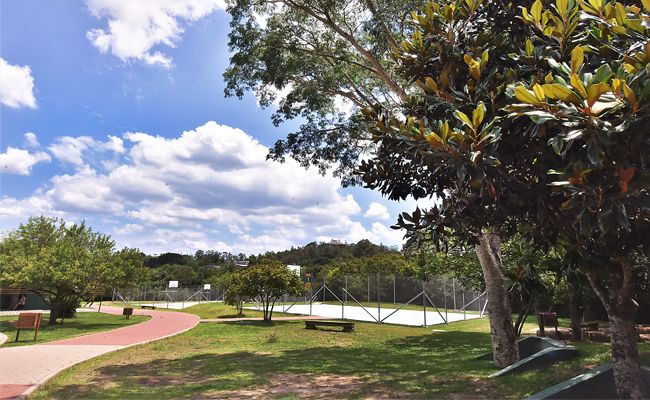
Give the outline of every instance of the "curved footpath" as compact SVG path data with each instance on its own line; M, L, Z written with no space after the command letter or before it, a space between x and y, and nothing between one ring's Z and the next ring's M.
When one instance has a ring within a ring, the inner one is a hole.
M8 399L19 398L29 395L37 388L58 373L78 363L106 353L124 348L157 340L184 332L199 324L199 317L195 315L179 312L134 309L134 315L149 315L151 319L144 322L109 331L50 342L40 345L0 348L0 399ZM122 315L122 307L103 306L100 312Z

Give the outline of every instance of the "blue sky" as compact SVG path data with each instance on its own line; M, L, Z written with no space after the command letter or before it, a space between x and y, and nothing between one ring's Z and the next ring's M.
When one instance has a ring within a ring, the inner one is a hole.
M337 179L300 168L295 162L280 164L264 160L268 147L296 127L295 122L275 127L270 122L271 109L261 109L252 93L242 99L224 98L222 74L228 63L227 35L229 19L220 0L69 0L53 2L25 0L0 2L0 230L8 231L32 215L42 214L62 217L67 221L86 220L96 229L111 235L119 246L132 246L154 254L166 251L193 252L198 249L253 253L280 249L333 238L354 242L363 239L399 246L402 234L390 229L399 212L414 208L414 202L393 203L363 188L341 189Z

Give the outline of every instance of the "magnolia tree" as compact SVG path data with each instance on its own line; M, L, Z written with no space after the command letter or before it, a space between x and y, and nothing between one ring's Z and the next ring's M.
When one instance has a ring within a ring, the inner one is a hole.
M303 296L306 292L306 288L300 277L292 272L286 265L276 259L261 256L255 263L232 275L227 291L227 303L237 306L240 313L243 299L251 299L260 303L262 308L264 320L269 322L272 318L274 305L278 299L285 295L294 296Z
M107 235L94 231L83 223L69 225L57 218L33 217L5 236L0 243L0 285L4 287L17 287L24 288L40 295L51 307L49 323L55 325L57 318L63 318L67 311L76 307L81 300L103 294L111 287L135 284L143 270L143 263L138 250L126 248L116 252L114 241Z
M378 148L374 156L360 166L366 184L394 198L436 196L443 201L433 209L402 215L397 225L410 231L410 242L442 241L450 233L475 245L488 293L493 346L496 365L509 365L518 358L510 307L503 283L501 241L517 231L541 248L556 247L576 256L572 267L583 270L609 314L615 380L620 396L644 397L634 325L636 308L633 298L636 255L647 253L650 234L648 151L650 140L650 2L637 5L597 0L583 1L528 2L523 8L510 3L466 0L443 4L431 3L420 13L413 13L413 31L394 58L405 79L415 82L420 88L405 105L402 118L378 106L364 111L368 119L377 121L373 139Z

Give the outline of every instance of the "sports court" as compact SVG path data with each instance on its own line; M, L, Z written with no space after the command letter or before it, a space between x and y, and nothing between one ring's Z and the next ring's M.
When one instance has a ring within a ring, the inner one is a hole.
M480 314L476 313L462 312L452 312L443 310L435 311L437 310L428 306L425 312L423 308L419 310L409 309L402 309L382 307L364 307L357 305L341 305L317 303L310 304L277 304L273 307L275 312L283 312L291 314L313 315L331 319L345 319L358 321L375 322L413 326L426 326L442 324L446 322L452 322L480 318ZM260 309L256 306L245 307L251 309Z

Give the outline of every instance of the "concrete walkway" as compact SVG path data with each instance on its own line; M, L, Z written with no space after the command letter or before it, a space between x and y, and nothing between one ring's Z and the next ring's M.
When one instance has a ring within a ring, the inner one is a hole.
M63 370L75 364L106 353L131 346L165 338L189 330L198 324L199 320L197 316L185 313L149 310L134 309L134 315L147 315L153 317L148 321L110 331L54 341L39 345L0 348L0 399L8 399L19 398L29 395L41 385ZM121 315L122 311L121 307L102 306L101 312Z

